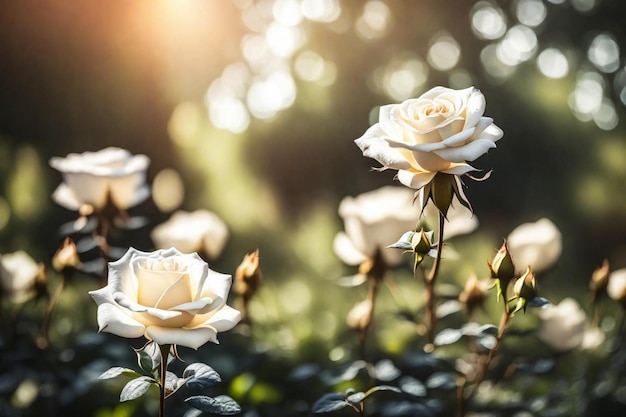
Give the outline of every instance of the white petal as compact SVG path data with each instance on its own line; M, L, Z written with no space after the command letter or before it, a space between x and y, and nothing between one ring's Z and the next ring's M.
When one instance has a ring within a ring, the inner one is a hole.
M384 132L386 137L401 139L403 136L403 130L401 126L400 126L391 119L391 111L397 105L386 105L380 107L379 114L379 128Z
M210 341L214 343L218 343L216 330L208 327L190 329L180 328L170 328L155 326L149 326L146 330L147 337L160 345L169 344L174 344L188 347L193 349L197 349L201 346Z
M493 141L485 139L481 139L474 141L460 147L442 149L433 152L447 161L460 163L467 161L473 161L485 153L490 149L497 147Z
M364 135L354 141L362 151L364 156L374 159L381 163L384 167L395 169L406 169L410 168L410 164L400 152L390 147L388 143L379 135L384 135L384 134L377 124L368 129Z
M404 170L400 170L398 173L398 180L404 185L414 189L420 189L430 182L436 174L436 172L417 172L419 173Z
M471 128L462 131L445 139L443 142L446 146L455 146L463 143L469 139L474 134L475 128Z
M100 332L105 332L115 334L122 337L131 338L136 338L144 335L145 327L140 323L132 318L113 304L105 303L98 306L97 314L97 318Z
M473 171L477 171L477 169L467 164L455 164L454 166L450 168L443 171L441 172L445 173L459 176L467 173Z
M477 126L474 134L471 140L483 139L487 139L491 140L495 142L502 138L504 133L499 127L494 124L492 119L487 117L482 117Z
M423 143L424 144L416 143L411 143L411 144L403 142L390 139L385 139L389 146L393 148L401 148L408 149L413 151L422 152L426 153L445 148L445 144L443 142Z
M171 307L171 310L188 312L192 314L204 314L210 311L210 307L214 300L209 297L205 297L198 300L191 302Z
M345 232L339 232L335 237L333 244L333 248L336 255L345 263L349 265L359 265L368 259L366 255L357 250L353 243L349 238Z
M225 305L208 320L206 324L207 324L214 328L219 332L227 331L231 329L237 325L241 319L241 315L240 311L229 306Z
M55 190L52 195L53 201L61 206L74 211L78 211L83 204L77 199L74 193L65 183L61 183Z
M486 103L484 95L477 89L473 89L473 90L467 102L466 109L466 117L464 129L475 126L483 115L485 109Z

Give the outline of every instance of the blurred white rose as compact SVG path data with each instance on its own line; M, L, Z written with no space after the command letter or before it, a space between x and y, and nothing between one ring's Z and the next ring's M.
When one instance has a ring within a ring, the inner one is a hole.
M27 299L34 289L37 277L39 273L40 267L25 251L20 250L16 252L2 255L0 255L0 282L2 286L2 291L14 301L21 302Z
M610 298L621 303L626 309L626 268L616 270L610 273L608 280L607 292Z
M358 265L373 257L377 249L380 249L387 265L399 265L402 261L402 252L396 249L385 249L396 241L406 232L415 229L420 213L419 208L413 204L414 194L411 190L403 187L386 186L376 190L364 193L355 197L347 196L340 203L338 211L344 222L344 232L339 232L336 236L333 244L335 253L344 262L349 265Z
M49 162L52 167L62 173L64 182L59 185L52 195L54 201L65 208L78 211L83 205L89 205L99 210L107 203L107 195L118 209L125 210L142 202L149 196L150 190L146 182L146 171L150 161L146 155L133 155L123 149L110 147L96 152L85 152L81 154L71 153L64 158L58 157L51 158Z
M560 256L562 251L562 238L560 232L553 222L546 218L543 218L533 223L525 223L520 225L513 230L506 239L509 251L512 257L516 272L523 272L530 265L534 273L544 271L556 263Z
M363 135L355 141L365 156L375 159L383 165L383 169L398 169L398 179L403 185L419 190L432 180L438 172L455 175L460 175L477 170L465 162L473 161L491 149L496 147L495 142L503 136L503 131L493 123L493 119L483 116L486 104L484 95L474 87L458 90L438 86L431 89L418 98L410 99L398 104L381 106L379 114L379 122L370 127Z
M565 298L557 305L550 306L538 311L541 322L539 338L556 352L564 352L576 348L582 343L585 336L585 331L587 323L587 318L585 313L580 306L577 301L572 298Z
M478 227L479 223L477 217L468 208L464 206L455 198L446 215L447 220L444 227L444 241L457 236L471 233ZM439 210L432 204L428 204L424 211L423 217L430 230L437 230L439 219Z
M207 210L197 210L193 212L177 211L167 221L155 227L151 233L151 237L157 249L163 249L173 247L184 253L201 252L205 254L210 258L217 258L222 251L226 243L229 233L226 224L215 214Z
M207 264L196 254L183 254L174 248L149 252L142 252L131 247L122 258L109 264L108 285L101 289L89 292L98 305L98 318L99 330L128 338L145 337L161 345L168 344L182 345L195 349L209 341L217 343L217 333L232 329L240 321L240 312L226 304L231 284L231 276L210 270Z

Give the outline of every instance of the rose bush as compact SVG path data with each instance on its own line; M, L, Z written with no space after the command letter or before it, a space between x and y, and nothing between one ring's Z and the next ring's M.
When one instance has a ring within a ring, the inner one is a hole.
M54 157L49 160L50 166L62 173L64 182L59 185L52 195L53 200L60 205L71 210L78 210L85 205L89 205L96 209L100 209L106 204L108 196L117 208L124 210L143 202L150 194L149 188L146 182L146 171L150 162L149 158L144 155L132 155L126 150L114 147L110 147L96 152L85 152L81 154L71 153L64 158Z
M460 175L477 170L466 162L473 161L495 146L495 142L503 136L502 130L494 124L491 118L483 116L486 104L483 94L478 89L471 87L460 91L438 86L431 89L418 98L406 100L402 103L382 106L379 112L379 121L368 129L365 134L355 141L365 156L375 159L383 165L382 169L398 169L398 179L403 185L416 189L420 189L430 182L438 172L455 175Z
M109 263L108 285L101 289L89 293L98 305L98 318L99 330L129 338L144 337L159 344L174 344L196 349L209 341L217 343L217 333L233 328L240 321L240 312L225 304L231 285L231 277L209 269L207 264L196 253L184 254L173 248L151 252L144 252L130 248L122 258L115 262Z
M560 256L562 251L562 237L560 232L554 223L545 217L535 222L521 224L517 227L508 235L507 240L508 248L513 260L517 272L523 272L530 264L534 272L541 272L546 270L556 263Z
M151 233L151 237L157 249L162 249L175 247L184 253L201 252L205 253L209 258L215 258L219 256L226 243L228 236L228 229L225 223L215 214L207 210L197 210L193 212L178 211L171 216L169 220L155 227Z

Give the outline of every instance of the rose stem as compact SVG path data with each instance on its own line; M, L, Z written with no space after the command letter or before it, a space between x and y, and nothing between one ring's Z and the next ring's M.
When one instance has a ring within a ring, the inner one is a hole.
M63 277L51 299L50 300L46 310L42 326L42 336L37 339L37 345L41 348L47 348L49 344L49 333L52 317L67 283L69 279L69 273L67 267L63 272Z
M165 344L163 345L159 345L161 355L160 372L160 386L159 409L158 417L164 417L164 405L166 393L166 378L168 359L169 354L171 346L170 344Z
M477 379L476 386L480 384L485 378L489 367L502 342L505 331L510 321L511 314L505 301L504 305L504 309L499 325L496 343L491 349L488 356L487 360L483 364L479 376Z
M440 211L439 216L438 241L437 251L429 276L425 276L426 302L426 317L428 341L431 345L434 341L434 336L436 319L435 306L435 291L434 287L440 265L442 254L445 219L444 215Z
M365 360L365 350L366 340L373 320L376 298L378 290L378 283L380 278L376 276L368 275L368 291L367 298L371 303L371 308L368 313L368 316L365 322L366 323L359 333L359 337L360 351L362 359Z

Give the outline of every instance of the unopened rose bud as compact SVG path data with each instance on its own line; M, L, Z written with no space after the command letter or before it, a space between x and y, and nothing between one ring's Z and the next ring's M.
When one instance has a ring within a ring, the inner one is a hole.
M466 311L470 316L476 308L482 306L486 298L487 294L484 283L479 280L475 274L472 274L466 281L463 291L459 295L459 302L465 305Z
M260 260L259 251L258 249L253 252L246 254L235 272L234 289L235 293L242 297L246 303L254 294L262 283L262 272L260 266Z
M607 288L609 280L609 275L610 269L608 260L604 258L602 265L593 271L590 282L590 290L591 290L594 302L598 300L602 296L606 293Z
M401 249L415 253L416 259L416 265L422 262L422 261L426 255L435 256L436 252L433 248L432 240L434 232L432 231L426 231L422 228L419 232L410 231L403 234L398 241L387 247L392 248Z
M56 271L60 272L67 268L74 268L81 263L80 262L76 245L70 237L66 237L64 241L62 246L58 249L53 257L52 262L52 266Z
M513 312L517 312L522 308L525 313L527 303L535 298L537 293L536 290L536 282L531 267L529 266L521 277L516 280L513 285L513 294L517 304Z
M371 324L372 316L373 303L369 298L358 303L351 309L346 318L346 322L350 328L360 331L364 330Z
M508 248L506 241L505 241L500 248L493 259L492 263L488 263L492 278L498 279L507 282L513 278L515 274L515 268L510 254Z

